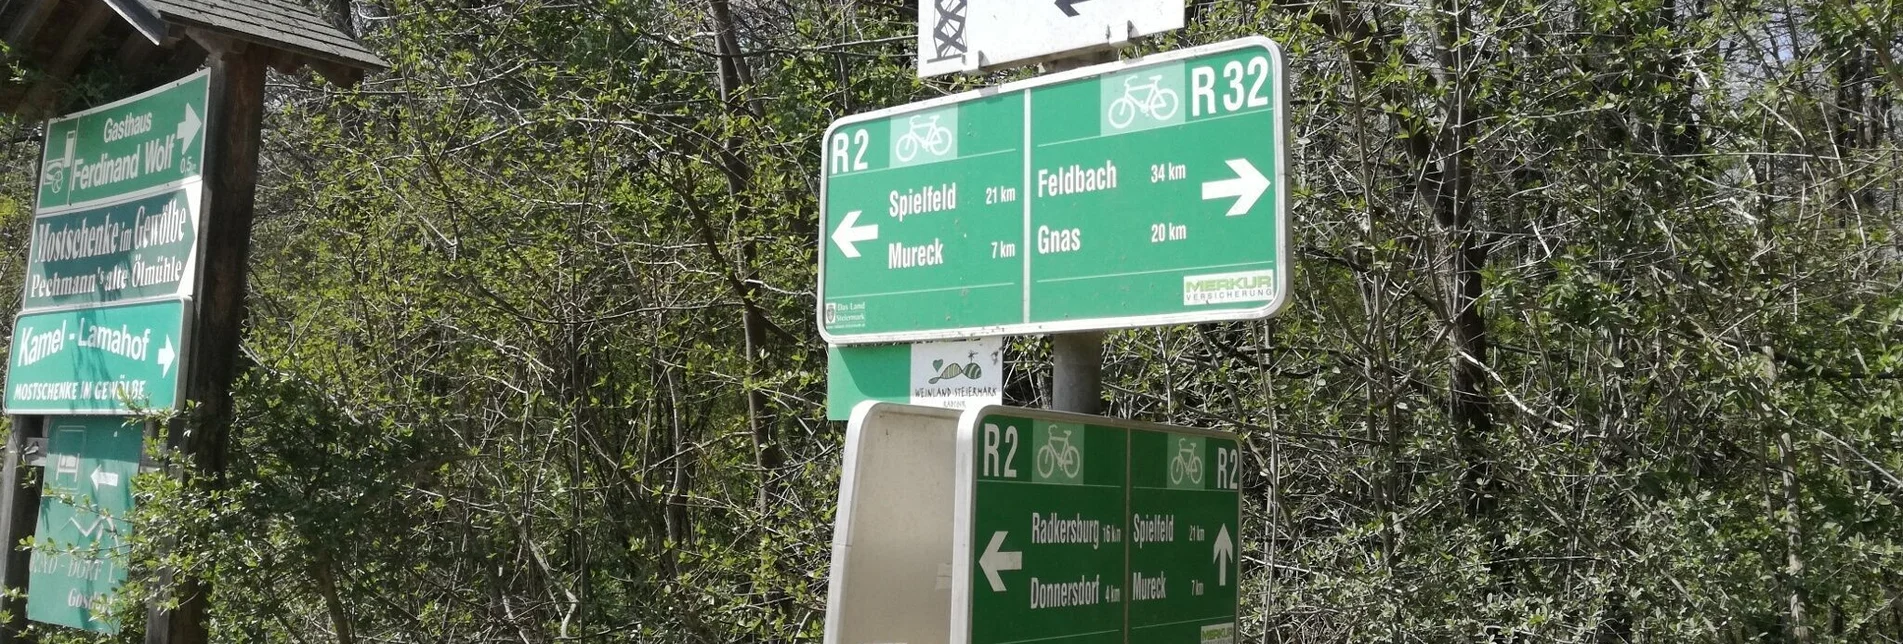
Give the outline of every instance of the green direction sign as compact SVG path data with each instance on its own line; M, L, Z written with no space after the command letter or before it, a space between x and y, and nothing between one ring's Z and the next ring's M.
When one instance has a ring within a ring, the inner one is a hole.
M1287 298L1290 260L1286 220L1284 69L1279 48L1266 38L1250 38L1133 61L1093 67L841 120L827 132L823 181L819 315L823 335L833 344L888 342L1258 318L1272 315Z
M6 385L6 412L10 414L125 414L139 408L160 409L178 406L180 361L185 348L189 300L181 298L147 303L23 314L16 319Z
M23 298L24 311L169 297L190 296L194 279L200 194L196 179L177 188L98 207L68 210L35 218Z
M27 614L34 621L108 633L118 631L118 622L108 612L111 595L126 579L125 548L133 526L126 519L133 506L132 482L138 471L144 436L139 426L126 426L124 417L60 417L50 422L40 510L31 558Z
M209 73L208 69L140 95L48 122L37 210L42 212L70 207L84 207L138 192L170 185L201 175L204 157Z
M1233 643L1238 603L1238 534L1240 515L1238 442L1226 433L1065 414L993 407L967 413L961 433L960 486L970 490L957 511L962 547L955 549L952 641L989 644L1035 641Z

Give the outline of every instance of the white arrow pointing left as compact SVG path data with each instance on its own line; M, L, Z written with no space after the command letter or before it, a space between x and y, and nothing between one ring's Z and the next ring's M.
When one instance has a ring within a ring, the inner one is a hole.
M858 242L876 240L880 234L878 225L855 226L856 222L862 212L856 210L846 213L839 227L832 235L832 239L847 258L859 258L861 254L854 244Z
M1212 558L1218 566L1219 578L1219 586L1226 586L1229 566L1233 564L1235 559L1234 544L1225 524L1219 529L1219 533L1214 541L1214 548Z
M115 487L119 486L120 478L119 473L106 471L96 466L90 477L95 489L103 487Z
M193 141L202 128L203 123L189 103L185 106L185 114L177 126L176 133L177 139L180 143L180 154L188 153Z
M158 350L156 358L157 363L161 366L161 377L165 377L176 360L177 355L173 347L170 337L166 335L163 346Z
M979 565L986 577L992 591L1001 592L1006 589L999 571L1016 571L1022 569L1022 552L1004 552L1000 550L1007 535L1006 531L999 531L994 533L986 549L979 559Z
M1238 176L1234 179L1205 182L1202 187L1202 195L1204 200L1235 198L1236 200L1226 214L1232 217L1247 214L1256 202L1270 186L1269 180L1247 159L1232 159L1225 162Z

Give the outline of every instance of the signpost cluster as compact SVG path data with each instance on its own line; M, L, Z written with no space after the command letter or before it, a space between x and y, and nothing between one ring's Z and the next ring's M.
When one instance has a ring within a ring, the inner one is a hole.
M129 536L133 476L137 473L146 426L130 415L178 407L199 261L210 71L206 70L134 97L48 122L23 295L6 372L5 412L17 416L48 416L47 462L28 583L27 616L37 621L101 632L117 631L117 622L106 612L113 592L125 577L122 548Z
M210 73L206 70L148 93L48 122L21 316L16 319L4 409L10 414L126 414L141 409L163 409L177 405L189 306L196 282L205 144L203 134Z
M1285 302L1288 282L1282 57L1271 40L1252 38L1134 61L1096 66L841 120L825 136L819 295L821 333L835 345L1104 329L1267 317Z
M955 644L1057 642L1230 644L1236 640L1241 561L1241 443L1234 433L1002 406L1002 381L964 390L971 398L922 397L919 377L963 378L946 367L984 353L965 346L1015 335L1054 334L1052 398L1061 410L1094 412L1099 402L1102 330L1267 318L1287 302L1291 280L1287 206L1285 65L1275 42L1254 37L1129 60L1069 69L1014 83L840 119L824 134L816 321L831 350L829 417L851 408L836 524L825 637L830 644L947 641ZM919 75L987 70L1033 62L1074 63L1077 55L1184 26L1182 0L921 0Z

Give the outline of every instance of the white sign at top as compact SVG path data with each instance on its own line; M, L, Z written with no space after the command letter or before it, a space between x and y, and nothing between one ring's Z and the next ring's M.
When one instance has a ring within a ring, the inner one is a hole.
M1184 27L1185 0L919 0L918 67L920 77L995 69L1032 63L1063 54L1118 45L1138 37L1175 30Z

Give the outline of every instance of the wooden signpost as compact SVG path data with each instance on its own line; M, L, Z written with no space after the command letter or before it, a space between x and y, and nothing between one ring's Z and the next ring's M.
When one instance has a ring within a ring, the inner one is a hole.
M187 294L184 330L191 343L179 342L165 358L163 375L181 379L182 400L196 403L192 413L174 421L163 448L193 464L200 475L215 479L225 470L232 411L231 387L238 374L266 77L268 69L290 74L309 67L339 85L354 85L367 72L388 64L295 0L169 0L159 3L130 0L30 0L0 4L0 22L7 45L39 73L30 87L0 83L0 109L33 119L52 115L85 60L108 60L116 78L153 80L144 87L162 86L204 67L210 70L203 111L191 110L203 164L193 187L202 197L191 243L198 248L180 291ZM121 409L91 410L69 404L66 410L37 410L16 416L0 476L0 584L31 596L32 552L19 544L35 534L42 494L24 468L43 462L49 418L42 413L123 413ZM208 641L207 612L211 589L205 580L160 570L163 583L178 602L170 610L148 609L144 642L151 644L198 644ZM73 488L130 493L123 465L123 454L89 460L62 452L54 455L52 470L74 463L100 462L95 478L66 477ZM25 629L26 601L10 596L0 602L9 622L0 623L0 644L33 641ZM91 432L110 431L110 422L64 422L61 445L92 445ZM130 126L105 127L104 136L133 131L149 137L152 125L139 120ZM116 48L118 56L92 56L92 48L102 42ZM139 345L145 356L165 347ZM174 134L184 138L186 126L180 121ZM80 627L95 628L88 613Z

